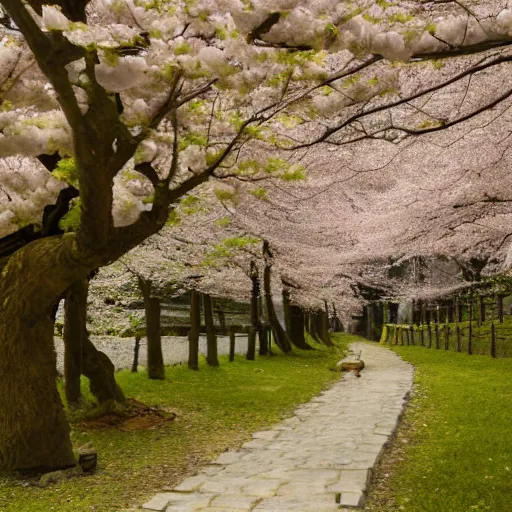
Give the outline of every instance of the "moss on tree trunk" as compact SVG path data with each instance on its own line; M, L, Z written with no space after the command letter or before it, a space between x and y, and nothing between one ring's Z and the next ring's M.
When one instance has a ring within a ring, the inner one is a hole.
M72 466L75 462L69 434L69 427L56 385L57 373L53 337L54 321L53 308L70 284L86 275L90 269L76 258L76 248L73 237L50 237L29 244L15 253L2 271L0 282L0 354L0 467L27 470L52 470Z

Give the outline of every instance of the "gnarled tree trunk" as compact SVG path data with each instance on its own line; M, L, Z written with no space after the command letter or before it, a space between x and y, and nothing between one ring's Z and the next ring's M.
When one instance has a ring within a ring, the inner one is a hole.
M152 285L151 281L145 279L138 275L139 286L143 295L145 311L147 348L147 364L148 376L150 379L165 380L165 373L162 349L160 327L160 320L161 312L160 299L152 296L151 291Z
M0 384L0 467L5 468L51 470L75 465L75 460L69 435L69 427L56 385L57 373L55 352L53 342L54 316L53 308L70 284L86 275L90 269L77 262L73 237L50 237L29 244L15 253L9 260L2 272L0 283Z
M125 402L125 396L122 390L115 380L115 366L107 355L97 349L87 335L83 340L83 364L82 373L89 379L91 392L101 404L109 401Z

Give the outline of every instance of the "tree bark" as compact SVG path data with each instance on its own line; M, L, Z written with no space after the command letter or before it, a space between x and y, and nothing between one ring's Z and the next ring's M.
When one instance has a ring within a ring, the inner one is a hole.
M139 286L143 295L145 311L146 325L147 353L147 362L148 376L150 379L161 380L165 380L165 372L161 342L160 323L161 310L160 299L152 296L151 293L152 283L138 275Z
M219 365L217 350L217 340L214 323L213 312L213 302L210 295L204 294L203 299L204 314L207 340L207 365L214 367L218 367Z
M319 343L323 343L320 337L320 333L318 330L319 321L318 318L318 313L314 311L311 311L308 316L309 320L308 325L309 323L309 333L313 338L313 339Z
M189 342L189 347L188 368L192 370L199 370L199 344L200 324L201 320L200 315L200 300L199 293L195 290L191 290L190 320L190 329L188 338Z
M250 273L252 284L250 309L251 323L252 327L255 328L258 334L259 344L259 355L267 355L268 350L263 327L260 316L261 304L261 290L259 272L258 268L255 262L251 261Z
M334 346L330 337L328 327L328 314L324 311L319 311L317 316L318 320L318 328L319 336L321 340L325 345L330 346Z
M133 373L137 373L138 371L139 354L140 346L140 341L141 339L139 335L136 335L135 339L134 354L134 355L131 372Z
M229 348L229 361L232 362L235 360L235 356L236 340L235 331L233 327L234 326L230 326L229 331L229 339L230 343Z
M97 349L87 335L83 340L83 366L82 373L89 379L91 393L97 398L100 403L115 401L122 403L126 400L122 390L115 380L115 367L107 355Z
M74 258L75 251L74 238L49 237L27 245L12 255L2 272L0 283L1 306L0 312L0 375L0 468L52 470L75 465L75 460L69 435L70 430L56 385L57 373L55 352L53 342L54 316L53 309L71 283L87 275L89 269Z
M64 359L64 385L66 398L70 407L79 407L82 401L81 389L80 388L82 368L83 339L87 336L86 323L88 284L87 280L80 280L72 284L66 293L64 309L64 322L63 339L65 348Z
M271 265L266 262L264 270L264 278L265 300L268 319L274 336L274 340L277 346L285 353L289 353L292 349L291 344L284 330L278 320L273 301L271 286Z
M305 335L305 317L304 312L301 307L294 305L290 306L290 332L289 336L293 343L296 347L305 350L310 350L313 348L306 342Z
M73 372L77 370L88 378L91 392L101 404L110 401L125 402L125 396L115 379L115 367L108 357L104 353L97 350L89 339L86 325L87 307L87 300L89 285L88 278L74 282L68 290L66 296L64 338L65 346L65 361L69 358L68 350L74 350L76 346L80 348L80 366L75 366L66 373L66 363L65 367L65 380L71 372ZM74 390L80 390L76 387L79 382L79 375L74 384ZM68 331L70 339L66 340L66 331ZM78 355L74 354L74 361L78 361ZM66 393L69 404L69 398L66 383ZM76 372L71 374L76 379Z
M256 347L256 339L257 329L253 326L252 325L249 329L248 338L248 347L246 355L246 359L251 361L255 361Z

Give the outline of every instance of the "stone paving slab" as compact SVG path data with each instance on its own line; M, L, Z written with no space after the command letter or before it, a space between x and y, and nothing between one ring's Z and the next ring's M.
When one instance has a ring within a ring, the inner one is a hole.
M237 451L225 452L196 475L186 479L168 493L160 493L141 507L146 511L169 512L294 512L332 512L363 507L372 470L397 426L413 382L413 368L388 349L365 343L353 343L350 352L360 355L366 366L358 379L352 373L344 374L341 380L308 403L300 406L291 418L285 420L270 430L253 434L253 440L246 443Z

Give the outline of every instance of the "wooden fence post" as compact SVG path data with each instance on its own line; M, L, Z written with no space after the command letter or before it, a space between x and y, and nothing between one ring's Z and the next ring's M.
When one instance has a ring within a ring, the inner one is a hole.
M411 344L414 345L415 345L414 331L414 327L411 323L410 328Z
M456 333L457 351L460 352L461 352L461 344L460 327L457 323L456 329Z
M432 334L431 325L429 322L428 327L428 335L429 343L428 348L432 348Z
M449 325L445 325L444 327L445 341L445 350L449 350L449 343L450 333L450 329Z

